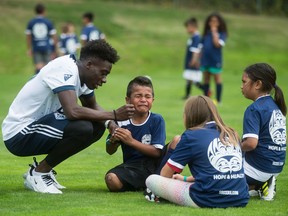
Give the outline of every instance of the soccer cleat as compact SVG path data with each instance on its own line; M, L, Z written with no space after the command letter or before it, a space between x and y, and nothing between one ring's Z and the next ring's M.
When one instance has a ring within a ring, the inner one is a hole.
M269 201L273 201L274 197L276 194L276 180L275 176L273 176L267 180L260 188L259 190L260 196L261 199L264 200Z
M24 186L28 189L32 190L36 192L44 193L57 194L62 194L62 190L61 192L54 184L54 180L51 177L50 173L44 173L41 175L33 175L34 166L31 166L29 173L28 172L24 182Z
M151 202L155 202L159 203L160 201L160 197L156 196L149 188L146 188L144 191L144 195L145 199Z
M49 172L49 173L51 177L54 182L54 185L59 189L65 189L66 187L60 184L56 179L57 172L53 169ZM23 174L23 178L26 179L29 174L30 169L32 168L33 166L34 170L38 165L39 164L36 160L36 157L33 157L34 164L33 162L33 164L29 164L29 165L31 168L29 168L29 170L25 173Z

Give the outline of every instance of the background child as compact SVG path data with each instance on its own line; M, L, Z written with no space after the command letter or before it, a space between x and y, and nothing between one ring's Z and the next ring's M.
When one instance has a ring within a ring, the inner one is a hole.
M56 30L53 25L51 21L45 17L46 9L44 5L39 3L35 7L36 17L30 20L25 31L26 35L27 48L28 48L27 54L33 57L33 60L35 68L36 75L40 70L43 67L52 59L50 59L52 52L55 50L51 50L51 46L49 40L52 39L54 44L58 43L57 42Z
M216 84L216 98L218 103L222 102L221 101L222 91L222 81L221 77L222 69L222 48L225 44L225 41L228 34L226 24L223 18L217 13L213 13L207 17L205 23L203 36L202 40L201 63L201 69L204 73L204 94L209 97L210 83L210 79L211 75L213 76Z
M243 123L243 133L242 150L245 151L245 158L244 165L245 173L250 189L260 190L260 197L265 200L273 200L275 193L275 178L282 170L285 162L286 150L286 119L287 109L282 91L276 83L276 72L270 65L263 63L259 63L248 66L245 70L242 77L242 85L241 87L243 95L248 99L254 101L245 111ZM274 99L270 96L273 89L275 93Z
M82 22L84 26L81 32L81 36L80 37L81 41L81 45L84 46L88 41L92 40L105 39L105 34L101 32L98 28L94 26L93 22L94 16L94 14L90 12L86 12L88 13L84 13L82 17Z
M203 90L203 86L201 85L202 79L202 73L199 68L200 67L199 56L200 51L199 47L200 39L201 41L200 35L198 31L198 26L196 18L191 18L184 22L184 24L187 32L190 36L190 37L187 42L186 54L185 58L184 69L183 77L186 81L186 84L185 95L182 99L187 99L189 96L191 91L191 87L193 83L199 88Z
M147 187L156 195L179 205L198 207L235 207L246 206L249 198L248 189L242 165L242 154L237 133L231 128L225 125L218 113L216 108L212 101L208 97L202 96L192 96L187 101L184 110L184 122L186 130L183 134L172 155L161 171L161 176L157 175L152 175L147 178L146 183ZM175 172L180 173L188 163L192 177L183 177L182 181L179 180L181 176L172 176Z
M105 178L107 186L111 192L130 191L145 189L145 181L148 176L156 172L158 161L162 154L162 150L165 144L166 135L165 130L165 122L161 115L150 112L154 98L154 92L151 80L147 77L139 76L134 79L128 84L126 96L126 102L135 105L135 112L132 118L126 121L118 122L119 128L116 129L107 143L106 148L107 153L114 154L121 144L123 155L123 163L108 171Z
M59 50L61 55L73 54L73 55L77 56L77 50L80 49L80 45L79 40L76 34L75 33L75 28L73 24L69 22L68 22L62 26L62 34L60 35L59 44Z

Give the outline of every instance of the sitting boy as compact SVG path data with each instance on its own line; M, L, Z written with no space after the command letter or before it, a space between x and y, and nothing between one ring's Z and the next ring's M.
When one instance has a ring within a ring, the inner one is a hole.
M139 76L134 79L128 84L126 96L126 103L133 104L135 108L135 113L130 120L116 122L119 126L112 135L109 135L106 144L106 152L111 155L115 153L121 144L123 155L123 163L108 171L105 177L105 181L108 188L111 192L117 192L141 190L146 188L145 181L148 176L156 172L165 142L166 137L164 120L161 115L150 112L154 98L153 86L151 81L148 77Z

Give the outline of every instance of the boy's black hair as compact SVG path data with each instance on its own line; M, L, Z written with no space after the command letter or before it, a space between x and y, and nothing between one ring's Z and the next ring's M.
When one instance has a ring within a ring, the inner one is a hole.
M127 87L126 96L129 97L131 96L133 87L136 85L138 85L148 87L152 89L152 95L154 98L154 92L153 85L151 79L145 76L139 76L130 81Z
M261 81L262 83L262 89L259 89L263 92L270 93L273 89L275 90L274 99L275 102L278 106L284 116L286 116L287 112L287 109L282 89L276 84L276 73L274 69L268 64L264 63L257 63L249 66L244 70L245 72L252 81L252 82Z
M117 62L118 61L120 57L118 55L117 51L108 43L104 40L94 40L87 42L85 46L81 48L80 55L80 61L82 60L86 60L90 58L99 58L103 60L107 61L113 64Z
M84 13L82 17L85 18L86 18L91 22L92 22L94 18L94 14L91 12L88 12Z
M36 4L35 9L34 9L36 14L43 14L45 10L45 6L41 3L37 3L39 4Z
M196 18L194 17L192 17L188 19L184 22L184 26L187 27L188 25L192 25L197 27L198 26L198 22Z
M210 28L209 23L212 17L216 17L217 18L219 22L219 26L218 31L221 32L226 33L226 36L228 36L228 32L226 23L222 16L219 13L215 12L211 14L206 18L206 20L204 26L204 30L203 35L207 35L210 30Z

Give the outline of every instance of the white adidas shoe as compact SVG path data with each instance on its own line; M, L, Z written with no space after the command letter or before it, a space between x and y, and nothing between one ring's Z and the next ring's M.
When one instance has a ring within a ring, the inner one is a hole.
M54 186L58 188L59 189L65 189L66 187L60 184L56 179L57 172L53 169L49 172L49 173L51 177L54 182L53 181ZM33 157L34 164L33 162L33 164L29 164L30 167L34 167L35 169L37 167L39 163L36 161L36 157ZM27 172L23 174L23 178L26 179L29 174L31 168L29 168Z
M24 184L25 187L36 192L44 193L57 194L62 194L62 190L61 192L54 184L54 180L51 177L50 173L44 173L41 175L33 175L33 173L34 167L31 167L31 168L25 179Z
M259 191L260 191L260 198L263 200L269 201L273 201L274 199L275 194L276 196L276 180L275 176L272 176L268 181L263 184Z

